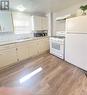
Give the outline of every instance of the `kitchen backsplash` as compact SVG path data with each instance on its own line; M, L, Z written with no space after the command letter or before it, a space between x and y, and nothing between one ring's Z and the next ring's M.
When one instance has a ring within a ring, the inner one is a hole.
M0 33L0 42L5 41L11 41L18 40L26 38L34 37L33 33L25 34L20 34L8 33Z
M56 36L65 36L65 31L56 31Z

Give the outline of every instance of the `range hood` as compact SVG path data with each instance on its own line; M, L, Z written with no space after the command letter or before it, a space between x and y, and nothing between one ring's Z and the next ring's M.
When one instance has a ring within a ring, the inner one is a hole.
M66 19L71 17L71 14L69 14L64 16L58 17L57 16L56 21L66 20Z

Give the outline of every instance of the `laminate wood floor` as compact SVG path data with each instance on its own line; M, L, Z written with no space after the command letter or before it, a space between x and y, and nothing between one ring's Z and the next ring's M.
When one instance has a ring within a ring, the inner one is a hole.
M0 72L0 87L20 87L28 89L32 92L32 95L87 95L87 79L83 71L72 65L52 55L48 53L46 53L37 57L27 60L23 62L21 62L14 66L4 70ZM37 72L37 74L31 77L26 81L22 83L20 83L20 79L21 79L25 76L30 74L34 71L38 69L39 67L40 69L41 70Z

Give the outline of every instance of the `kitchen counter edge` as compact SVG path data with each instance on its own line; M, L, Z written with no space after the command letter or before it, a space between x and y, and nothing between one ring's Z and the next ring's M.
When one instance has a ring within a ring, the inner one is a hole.
M27 39L29 38L25 39L27 38L23 39L20 39L12 41L2 41L0 42L0 46L2 46L12 44L19 43L27 41L37 40L47 38L49 38L49 36L45 36L47 37L34 37Z

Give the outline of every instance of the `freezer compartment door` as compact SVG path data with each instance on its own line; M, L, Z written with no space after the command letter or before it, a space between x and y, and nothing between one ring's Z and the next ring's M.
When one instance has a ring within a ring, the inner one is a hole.
M87 33L87 15L85 16L80 16L72 18L66 20L66 32L71 33Z

